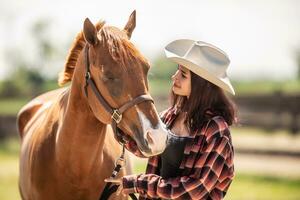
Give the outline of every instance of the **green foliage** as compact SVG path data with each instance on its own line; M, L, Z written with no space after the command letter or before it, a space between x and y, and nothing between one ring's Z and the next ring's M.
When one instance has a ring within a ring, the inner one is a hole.
M172 80L171 82L171 76L176 72L177 68L177 64L169 60L164 57L159 57L157 58L156 58L152 65L148 74L149 82L149 86L151 95L156 96L168 96L170 92Z
M8 138L10 139L0 140L0 158L8 157L13 156L18 156L20 148L20 141L16 138Z
M273 93L277 91L282 91L280 92L292 94L293 93L300 93L300 80L296 80L278 81L267 81L261 80L259 81L249 81L245 82L239 81L233 81L233 87L234 87L236 91L236 95L249 94L269 94Z
M32 25L31 30L32 35L35 40L35 43L38 48L37 48L39 55L39 57L40 61L38 60L41 64L44 60L50 60L51 56L53 56L56 52L57 50L55 46L51 41L49 38L49 28L51 25L51 21L48 20L50 19L39 19Z
M170 92L171 86L171 81L170 79L164 80L166 79L150 79L149 82L150 94L154 96L168 96Z
M36 78L34 74L33 79L31 75L25 75L15 81L9 80L3 81L0 85L0 115L16 115L19 110L23 106L30 101L29 100L42 93L58 88L57 80L43 80L45 79L40 80L40 74Z
M44 83L45 83L45 78L35 69L31 69L20 67L19 67L12 74L9 78L5 80L1 83L0 92L0 97L4 98L21 97L32 97L42 92L42 88Z
M295 62L296 60L297 70L297 78L299 82L300 80L300 48L296 49L294 56Z
M169 60L164 57L158 57L153 63L149 72L149 79L152 80L156 79L163 80L170 80L172 75L174 74L177 69L177 64Z
M50 38L49 33L49 28L52 22L47 19L38 19L32 26L30 30L31 31L32 39L31 37L32 42L31 46L34 47L34 51L32 53L34 59L30 60L23 51L24 47L13 46L8 49L5 49L5 55L8 65L10 76L8 77L0 83L0 97L3 98L30 98L35 96L45 91L45 84L47 79L41 72L46 71L42 69L46 66L46 63L50 63L52 57L57 54L58 50Z
M16 115L21 108L27 103L29 102L29 99L11 98L7 99L1 99L0 102L0 115L5 115L3 116L10 115Z
M284 93L300 93L300 79L298 80L273 81L260 80L246 81L232 81L237 95L250 94L268 94L273 93L277 91L281 91ZM168 95L170 90L171 84L171 77L175 72L177 68L177 64L173 62L164 57L159 57L154 60L148 75L150 87L150 91L152 95L157 95L159 96ZM300 55L299 57L299 64L300 62ZM299 71L300 73L300 66Z

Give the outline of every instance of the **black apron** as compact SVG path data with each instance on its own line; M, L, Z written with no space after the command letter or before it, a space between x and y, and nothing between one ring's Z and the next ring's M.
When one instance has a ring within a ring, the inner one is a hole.
M187 136L180 136L176 135L169 130L168 133L168 137L167 144L166 148L162 154L160 155L161 159L160 175L164 178L170 178L175 177L180 175L180 170L179 168L183 158L185 146L188 140L192 139L191 137Z

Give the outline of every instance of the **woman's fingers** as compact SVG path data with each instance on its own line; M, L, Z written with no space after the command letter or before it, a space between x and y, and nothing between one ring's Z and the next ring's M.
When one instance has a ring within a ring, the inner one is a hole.
M123 186L121 180L121 178L108 178L103 181L108 182L114 183L119 185L117 191L116 190L116 195L119 195L117 196L121 195L126 196L123 192Z
M120 184L116 192L117 195L121 195L120 194L124 196L126 195L123 193L123 188L122 184Z
M121 183L121 179L119 178L107 178L103 181L108 182L119 184Z

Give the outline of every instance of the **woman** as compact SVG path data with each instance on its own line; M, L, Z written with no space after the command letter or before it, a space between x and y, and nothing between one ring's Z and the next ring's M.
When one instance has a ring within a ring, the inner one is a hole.
M139 193L141 199L223 199L231 183L234 176L234 171L233 158L234 154L229 127L235 120L235 109L233 104L224 93L224 90L234 94L234 90L226 74L226 70L230 62L227 55L220 49L210 44L204 42L184 39L180 39L172 42L166 46L165 51L167 57L178 64L178 68L176 72L172 77L173 82L171 99L172 101L172 106L162 113L161 117L166 126L169 130L168 143L166 150L160 155L149 158L147 167L146 174L124 176L121 180L115 179L108 179L107 182L114 182L120 184L119 190L124 194L134 193ZM129 150L134 150L128 143L126 146Z

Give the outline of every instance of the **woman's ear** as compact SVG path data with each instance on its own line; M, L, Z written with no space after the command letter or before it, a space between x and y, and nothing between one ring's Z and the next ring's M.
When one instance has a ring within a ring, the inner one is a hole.
M84 34L85 39L89 44L94 46L95 45L98 43L97 32L97 31L95 27L92 23L87 17L84 22L83 32Z

